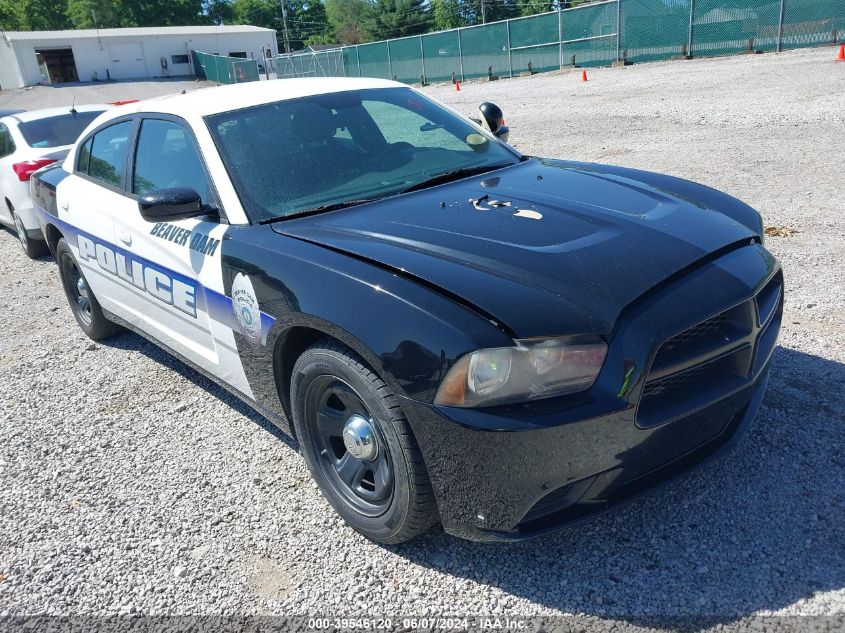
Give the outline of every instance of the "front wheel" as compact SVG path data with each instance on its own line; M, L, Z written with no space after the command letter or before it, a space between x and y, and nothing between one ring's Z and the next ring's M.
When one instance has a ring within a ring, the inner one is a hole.
M351 527L373 540L385 544L406 542L422 533L437 521L437 511L429 479L416 441L395 397L384 382L350 349L333 341L323 341L307 349L295 363L291 383L291 398L294 426L306 463L327 500Z

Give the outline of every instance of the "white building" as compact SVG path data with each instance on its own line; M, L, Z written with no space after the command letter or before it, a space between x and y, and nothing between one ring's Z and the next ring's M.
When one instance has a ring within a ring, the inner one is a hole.
M237 57L254 58L264 66L264 57L274 57L278 54L275 30L251 26L187 26L183 27L166 27L17 32L0 32L0 89L14 88L32 85L78 81L97 81L160 77L189 76L194 74L190 53L192 49L201 52Z

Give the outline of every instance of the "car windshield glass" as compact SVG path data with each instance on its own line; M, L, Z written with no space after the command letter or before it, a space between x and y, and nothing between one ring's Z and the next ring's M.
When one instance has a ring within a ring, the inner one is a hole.
M380 199L432 180L432 186L444 181L432 178L451 172L455 178L479 173L519 162L519 155L489 135L480 133L471 123L408 88L384 88L332 93L271 103L207 117L207 123L235 187L252 220L264 221L284 218L321 208L330 209L344 202Z
M86 111L53 116L20 123L18 127L22 135L29 146L34 148L59 147L73 144L82 132L103 111Z

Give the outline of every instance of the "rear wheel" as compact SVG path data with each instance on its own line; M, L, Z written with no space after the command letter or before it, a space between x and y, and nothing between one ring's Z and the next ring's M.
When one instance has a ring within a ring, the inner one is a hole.
M26 228L18 215L12 209L11 212L17 235L23 249L27 256L33 259L45 255L49 252L46 242L30 238L27 234Z
M63 238L58 241L56 249L56 257L64 290L74 316L83 332L93 340L100 340L115 335L123 330L120 326L108 320L103 313L99 303L91 291L85 278L67 242Z
M295 363L291 383L291 398L294 425L304 458L325 497L349 525L372 540L383 543L399 543L407 541L422 533L437 521L437 512L428 476L416 441L395 397L384 382L351 350L333 341L323 341L307 349Z

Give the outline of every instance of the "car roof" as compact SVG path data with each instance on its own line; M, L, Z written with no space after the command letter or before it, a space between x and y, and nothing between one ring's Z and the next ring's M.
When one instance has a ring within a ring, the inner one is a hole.
M9 116L17 122L21 123L68 114L73 106L79 112L104 111L115 107L105 103L101 104L93 104L72 106L70 105L62 107L25 111L20 112Z
M250 82L196 90L186 93L150 99L120 107L121 113L126 114L132 112L156 112L184 117L195 116L203 116L245 108L251 106L314 95L365 89L407 87L405 84L388 80L364 78L296 78L287 79Z

